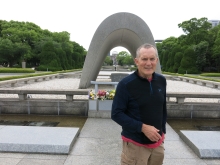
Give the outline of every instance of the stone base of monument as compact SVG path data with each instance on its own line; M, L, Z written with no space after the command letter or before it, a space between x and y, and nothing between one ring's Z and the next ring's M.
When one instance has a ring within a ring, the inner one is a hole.
M181 130L180 132L180 136L185 143L196 153L198 157L208 159L215 159L220 158L220 145L219 141L220 137L220 131L189 131Z
M110 119L111 117L111 110L97 110L99 111L93 110L89 110L88 113L88 117L91 118L103 118Z
M0 152L11 152L32 153L55 154L69 154L70 151L79 133L79 128L55 127L49 127L27 126L8 126L2 125L4 126L0 126Z

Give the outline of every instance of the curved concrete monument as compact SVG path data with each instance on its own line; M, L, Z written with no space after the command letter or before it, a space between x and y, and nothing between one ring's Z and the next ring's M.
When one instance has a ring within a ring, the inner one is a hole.
M117 13L112 15L108 17L100 24L95 33L90 44L89 48L84 64L81 78L79 88L83 89L90 86L90 81L95 81L97 77L103 63L107 55L113 47L121 46L126 48L131 54L135 59L136 53L136 49L141 45L145 43L149 43L155 46L155 42L152 34L147 24L139 17L130 13L123 12ZM158 63L156 71L157 73L161 73L160 63Z

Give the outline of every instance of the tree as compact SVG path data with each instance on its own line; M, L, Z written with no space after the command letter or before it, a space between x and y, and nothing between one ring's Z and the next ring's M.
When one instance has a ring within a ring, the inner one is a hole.
M162 51L163 51L162 47L162 43L156 43L156 47L157 47L158 54L160 61L161 65L162 63Z
M199 44L194 46L194 49L196 53L197 57L196 64L199 71L202 71L202 69L206 64L206 54L208 50L209 44L207 41L201 41Z
M162 58L163 56L162 63L162 70L164 71L168 71L168 68L166 68L166 64L168 60L168 56L169 52L168 50L164 50L162 53Z
M77 43L70 41L70 35L67 31L59 32L55 32L53 33L48 30L43 30L38 26L34 23L28 22L8 21L10 22L0 20L0 33L1 43L0 62L5 62L10 63L10 66L17 62L24 60L33 65L41 63L41 69L45 65L51 64L51 66L58 66L58 68L67 69L82 68L85 59L86 53L85 49ZM53 50L46 50L45 46L48 48L53 46ZM51 61L51 62L45 58L48 57Z
M77 43L75 42L71 42L73 45L73 49L72 58L75 62L75 66L76 64L75 68L82 68L84 63L85 56L84 52L85 53L84 51L85 49Z
M40 55L40 66L37 68L40 70L45 70L49 69L51 71L57 71L62 70L62 68L59 61L59 57L57 56L56 51L52 42L49 42L45 44L42 51Z
M129 55L125 56L125 58L123 60L123 65L134 65L134 60L132 56L130 55Z
M8 66L12 66L13 62L15 61L14 58L14 47L15 47L13 43L8 39L4 39L0 38L0 57L1 63L6 63L10 65Z
M119 65L123 66L123 62L124 58L128 55L128 52L126 51L122 51L120 52L119 52L116 58L118 65Z
M162 68L163 71L169 71L171 66L172 68L173 66L172 67L173 63L173 58L174 58L172 54L171 53L171 52L173 48L176 44L177 42L177 38L173 37L170 37L166 39L160 44L157 44L158 48L159 48L158 53L160 60L161 60Z
M208 30L210 30L212 26L211 25L208 21L208 19L204 17L203 18L197 19L198 18L193 18L187 21L185 21L179 24L178 25L179 28L183 28L182 29L187 36L186 38L189 45L190 44L199 44L200 41L207 40L208 38Z
M131 57L131 53L130 55L127 51L123 51L119 52L119 53L116 59L117 59L118 65L122 65L120 66L127 65L134 65L134 61L132 55Z
M179 66L180 68L181 59L182 61L183 53L181 52L177 52L174 57L174 64L173 69L174 73L177 73L178 71Z
M70 39L70 33L69 33L65 31L61 32L58 32L60 33L56 32L52 33L53 40L59 43L68 42Z
M112 58L111 60L110 56L106 56L105 61L104 59L104 64L107 65L112 65L113 63Z
M180 67L178 69L178 73L181 74L187 73L190 74L195 74L199 73L199 72L196 66L196 54L192 47L190 47L184 51L184 54L180 64Z
M59 49L56 49L56 54L58 55L59 59L59 61L63 70L67 70L68 68L68 64L65 51L64 52L61 48L57 48Z
M220 72L220 31L219 31L216 39L213 46L212 51L212 57L215 59L216 63L215 64L218 69L218 72Z

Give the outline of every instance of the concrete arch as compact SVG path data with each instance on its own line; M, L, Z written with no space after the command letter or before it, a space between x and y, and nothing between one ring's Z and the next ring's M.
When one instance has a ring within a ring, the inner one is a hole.
M100 24L95 33L90 44L89 48L84 64L81 78L79 88L84 89L90 86L90 81L95 81L97 77L105 58L112 48L119 46L125 47L131 54L135 59L136 53L136 49L141 45L145 43L149 43L155 46L155 42L152 34L147 24L139 17L130 13L123 12L117 13L112 15L108 17ZM160 63L158 63L156 71L157 73L161 73Z

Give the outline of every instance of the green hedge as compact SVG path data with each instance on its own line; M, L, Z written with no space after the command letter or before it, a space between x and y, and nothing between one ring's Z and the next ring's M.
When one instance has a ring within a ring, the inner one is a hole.
M174 73L166 72L162 72L163 74L177 76L187 77L192 78L206 80L218 82L220 82L220 78L219 80L217 79L202 77L202 76L206 74L197 75L199 76L192 75L182 74ZM213 75L215 73L206 73L209 75ZM212 77L220 77L218 76L209 76Z
M220 73L204 73L199 76L213 77L220 77Z
M35 70L34 70L30 68L0 68L0 73L35 73Z
M60 67L61 68L57 67L51 67L50 65L50 67L42 65L40 65L37 69L37 71L50 71L54 72L56 71L60 71L63 69Z

